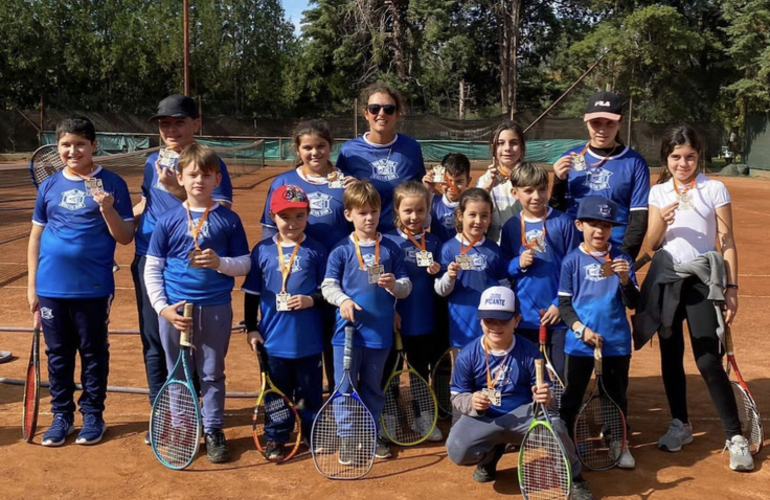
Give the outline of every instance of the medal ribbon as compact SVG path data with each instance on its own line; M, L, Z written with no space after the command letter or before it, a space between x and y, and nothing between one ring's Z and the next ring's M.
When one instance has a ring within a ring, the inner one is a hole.
M611 261L609 247L604 256L605 261L604 265L610 264L611 266ZM589 252L584 243L580 243L582 244L580 245L585 252L590 256L596 260L599 261L591 252Z
M65 171L69 174L73 176L77 177L83 180L85 184L86 189L88 189L87 180L94 178L90 175L84 175L77 172L67 166L65 166ZM95 169L95 167L92 163L91 169L91 173L92 175Z
M461 237L461 255L464 255L480 241L483 237L483 234L478 237L473 239L467 238L468 241L470 241L470 245L466 248L463 243L466 239L464 234L462 234Z
M526 236L526 231L525 220L522 214L521 219L521 240L522 246L531 249L538 243L538 239L534 238L531 240L527 241ZM546 221L548 214L547 208L546 213L542 219L542 241L545 242L545 238L547 233L546 228Z
M424 253L426 250L426 246L425 231L419 235L414 235L408 230L404 228L404 232L412 243L420 250ZM415 236L422 236L421 242L416 239Z
M459 190L449 176L445 172L444 177L444 181L452 192L459 196L461 194Z
M489 365L489 348L485 337L483 342L485 351L486 372L487 382L487 389L494 389L499 381L499 376L506 362L510 352L506 354L499 366L497 373L493 380L490 370Z
M612 156L612 151L608 155L603 158L597 163L593 164L590 164L586 163L591 166L590 167L594 168L598 168ZM582 155L585 159L585 155L588 150L590 142L586 144L586 145L583 149L580 154L581 157ZM614 152L614 147L613 150Z
M196 227L194 229L193 227L191 211L189 205L186 205L188 221L188 226L191 234L194 241L194 245L196 250L201 250L201 249L198 243L198 237L203 226L207 218L213 203L210 201L205 210Z
M678 196L682 196L681 195L686 193L694 188L695 186L696 179L694 177L693 179L689 184L685 186L683 184L683 189L684 190L680 191L678 186L676 180L672 179L673 184L675 192Z
M366 270L363 258L359 244L358 234L354 233L353 235L356 252L359 263L360 270ZM380 256L379 233L375 240L375 259L374 266L378 265L380 260Z
M282 277L282 284L281 293L285 294L287 281L291 271L297 253L300 247L300 243L296 243L295 247L291 254L290 259L287 266L284 262L282 247L280 235L278 235L277 240L277 249L279 260L279 264Z
M319 177L314 174L312 179L308 170L303 163L300 168L303 175L306 181L311 184L317 185L321 185L327 182L333 181L336 176L332 179L328 179L331 174L328 174L324 180L315 180L314 178ZM336 172L332 171L333 174L336 174Z

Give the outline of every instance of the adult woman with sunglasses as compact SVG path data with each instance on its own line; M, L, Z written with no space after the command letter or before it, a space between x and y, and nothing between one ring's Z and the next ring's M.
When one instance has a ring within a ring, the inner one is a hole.
M392 194L395 187L406 180L421 180L426 174L421 148L415 139L395 132L397 120L404 108L403 99L399 92L384 83L376 83L363 90L361 100L365 103L364 114L369 126L369 131L362 136L346 142L342 145L336 167L346 175L372 182L382 198L382 208L378 230L384 232L394 229L394 220L392 212Z

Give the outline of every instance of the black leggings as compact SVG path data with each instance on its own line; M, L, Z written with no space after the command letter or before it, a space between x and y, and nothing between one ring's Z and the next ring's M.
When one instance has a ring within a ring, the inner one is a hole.
M689 422L686 398L686 377L683 364L684 346L683 319L687 321L694 357L698 368L706 384L713 402L718 412L727 440L742 433L736 403L729 379L721 363L720 341L716 333L718 323L715 309L712 301L708 300L708 287L694 276L685 280L681 290L680 303L675 315L672 327L672 335L666 339L660 337L661 365L664 385L672 417L685 423Z
M401 336L404 352L410 365L429 383L431 364L435 362L434 351L434 334L430 334L415 336L403 335ZM395 345L391 349L385 364L382 382L383 388L392 372L396 359Z

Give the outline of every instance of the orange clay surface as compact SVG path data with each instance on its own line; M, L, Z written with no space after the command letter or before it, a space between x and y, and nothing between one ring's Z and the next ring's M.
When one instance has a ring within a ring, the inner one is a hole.
M395 450L395 459L379 462L363 480L345 482L326 480L315 471L309 453L303 452L285 465L268 464L256 450L251 437L250 415L254 401L228 398L226 432L233 460L228 464L216 465L207 462L204 450L186 472L173 472L160 465L143 441L150 407L145 395L109 394L105 416L109 429L102 443L92 447L75 446L73 437L60 449L46 449L38 444L51 420L47 390L43 389L38 431L33 444L25 444L20 437L22 387L0 385L0 499L29 498L108 498L117 500L140 498L189 499L272 498L424 499L463 500L520 496L516 472L516 453L506 454L501 461L496 482L478 485L471 480L472 468L458 467L449 461L442 443ZM731 472L722 451L724 436L704 384L695 368L688 345L685 362L688 374L690 412L696 440L674 455L657 450L656 439L666 430L669 417L659 370L658 343L633 354L629 395L632 450L637 462L637 469L585 474L597 498L671 499L681 500L770 498L770 465L766 463L767 450L756 457L756 470L748 475ZM737 358L764 415L766 427L770 413L770 328L770 270L767 245L770 223L770 182L758 179L724 178L733 200L736 235L740 258L740 310L733 329ZM269 168L235 180L235 208L243 220L252 245L260 236L259 221L270 179L283 169ZM110 385L146 387L139 336L114 335L111 339ZM123 269L116 274L117 290L111 317L111 329L138 329L130 267L134 246L119 248L116 259ZM234 332L227 361L227 386L230 391L258 391L259 371L243 335ZM26 277L0 288L0 323L6 326L29 327L31 319L26 306ZM29 334L0 333L0 349L14 351L14 361L0 365L0 377L23 379L31 340ZM25 263L25 240L5 245L0 259L4 264ZM232 293L236 319L242 317L242 291ZM446 422L439 423L446 433ZM42 379L47 380L45 365Z

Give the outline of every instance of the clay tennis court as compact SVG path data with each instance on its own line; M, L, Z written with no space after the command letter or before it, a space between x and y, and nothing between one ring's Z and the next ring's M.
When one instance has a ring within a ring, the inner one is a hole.
M72 437L66 446L53 450L38 445L51 420L47 392L44 388L36 444L25 444L20 437L22 387L0 384L0 498L109 498L117 500L139 498L269 498L427 499L458 500L482 499L494 496L520 497L516 476L516 453L504 455L496 482L480 485L470 479L472 468L457 467L448 460L442 443L395 450L395 460L378 461L369 475L360 481L345 482L326 480L315 471L308 452L281 466L266 462L256 450L251 437L250 417L253 400L228 398L226 431L232 455L231 463L219 465L209 464L202 449L197 461L185 472L174 472L161 467L144 441L150 407L146 395L109 394L105 416L109 429L102 444L91 447L76 446ZM755 472L748 474L731 473L721 452L725 439L715 412L688 350L686 355L690 412L696 439L679 453L665 454L654 446L660 434L666 431L669 418L659 370L657 343L634 354L631 369L629 417L632 428L631 443L638 468L586 474L596 498L619 498L696 500L729 498L762 499L770 497L770 467L765 462L765 449L755 459ZM770 224L770 180L723 177L733 199L736 234L740 258L740 310L733 329L737 359L764 414L765 427L770 425L770 338L766 319L770 317L770 268L767 264L767 237ZM269 168L235 179L235 208L243 220L251 245L259 239L259 221L270 180L284 169ZM116 335L111 337L110 385L146 387L139 336ZM111 317L111 329L137 330L133 287L129 267L134 254L132 245L119 248L116 260L123 269L116 274L117 289ZM227 361L228 391L257 391L259 382L257 364L242 334L234 332ZM29 327L31 319L26 303L26 278L19 278L0 288L0 323L6 326ZM30 334L0 333L0 348L13 351L16 359L0 366L0 377L23 379L30 345ZM26 259L26 239L2 246L0 269L20 266ZM233 292L235 319L242 317L242 292ZM28 213L5 210L0 217L18 217L20 224L28 220Z

